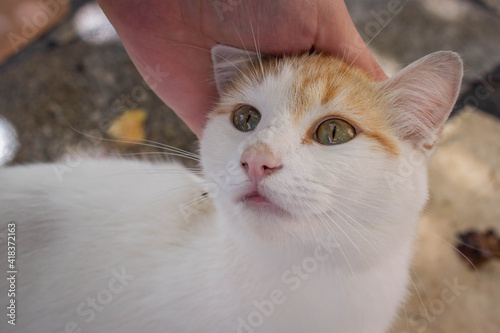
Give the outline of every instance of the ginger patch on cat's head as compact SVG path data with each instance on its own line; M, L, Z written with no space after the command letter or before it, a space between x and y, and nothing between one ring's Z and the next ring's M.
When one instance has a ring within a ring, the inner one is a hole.
M375 141L375 149L379 148L392 156L399 156L399 144L389 127L384 112L384 99L376 81L370 77L363 71L331 56L320 54L306 54L302 56L293 56L257 58L240 65L236 70L232 81L224 85L224 89L220 92L222 97L220 102L210 116L231 115L240 103L254 104L248 100L239 101L238 97L244 99L250 95L259 100L283 99L285 95L286 103L281 105L285 111L261 109L264 118L266 113L278 111L281 117L288 117L296 126L301 127L305 124L310 129L301 134L303 144L312 144L317 143L314 134L319 121L326 118L337 118L342 119L355 127L357 136L363 135ZM252 90L257 93L249 94Z
M381 148L392 156L398 156L399 148L397 141L391 133L383 113L384 107L383 98L377 88L374 80L361 70L351 66L337 59L323 55L299 57L296 79L294 83L294 109L292 115L294 122L298 123L306 119L313 107L320 105L328 112L323 117L339 118L345 120L356 128L356 135L365 135L377 141ZM303 139L303 143L310 144L314 143L314 132L317 126L312 126ZM332 106L331 110L327 109Z

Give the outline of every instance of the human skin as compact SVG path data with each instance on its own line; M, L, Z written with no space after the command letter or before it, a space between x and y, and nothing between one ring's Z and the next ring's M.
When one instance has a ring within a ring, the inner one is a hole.
M215 44L223 44L274 55L301 53L312 49L344 58L348 62L365 70L379 80L386 79L385 75L368 50L350 18L343 0L129 0L98 0L101 7L115 28L132 60L149 85L166 104L171 107L200 139L208 114L218 97L213 78L210 50Z

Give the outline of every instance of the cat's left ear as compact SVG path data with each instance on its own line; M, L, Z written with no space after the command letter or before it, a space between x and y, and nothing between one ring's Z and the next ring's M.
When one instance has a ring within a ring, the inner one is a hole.
M220 44L218 44L211 49L212 61L214 69L215 80L217 88L220 94L224 90L229 83L233 82L236 78L249 63L259 59L259 54L255 52L236 48Z
M413 63L382 84L390 102L390 122L397 134L401 139L410 141L416 148L427 149L433 148L439 137L445 122L453 108L459 93L463 72L463 66L462 61L457 53L446 51L433 53Z

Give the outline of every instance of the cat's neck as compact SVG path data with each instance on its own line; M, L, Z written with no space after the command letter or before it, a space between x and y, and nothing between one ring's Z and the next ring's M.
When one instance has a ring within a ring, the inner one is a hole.
M383 225L378 221L355 221L354 224L359 225L368 230L373 228L373 240L349 239L342 231L325 235L319 235L312 241L305 241L301 239L288 239L284 241L271 241L262 238L248 230L238 229L234 222L234 217L219 210L216 227L217 231L213 234L214 242L221 251L220 259L227 261L232 261L237 257L239 262L244 264L248 270L263 271L278 273L284 272L294 267L305 265L317 266L324 270L338 273L355 271L359 273L369 270L379 262L386 261L394 259L396 263L401 261L397 257L409 255L412 247L412 240L416 232L414 228L410 229L406 227L409 222L387 221ZM398 239L383 239L384 232L379 230L385 228L398 229ZM357 243L357 251L346 251L351 246L353 241ZM311 220L311 224L321 222Z

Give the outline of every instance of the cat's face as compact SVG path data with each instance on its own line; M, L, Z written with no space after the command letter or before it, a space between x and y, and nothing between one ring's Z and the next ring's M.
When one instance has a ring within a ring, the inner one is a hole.
M221 94L221 101L210 115L201 146L202 162L206 177L213 183L212 190L219 208L224 210L238 231L267 241L308 242L332 234L339 243L361 240L374 234L384 235L413 227L427 197L427 161L441 129L454 103L461 76L461 63L456 55L448 53L434 55L440 59L428 59L385 83L374 82L365 73L331 57L318 55L259 60L252 54L218 45L213 51L217 83ZM424 86L432 81L435 87Z

